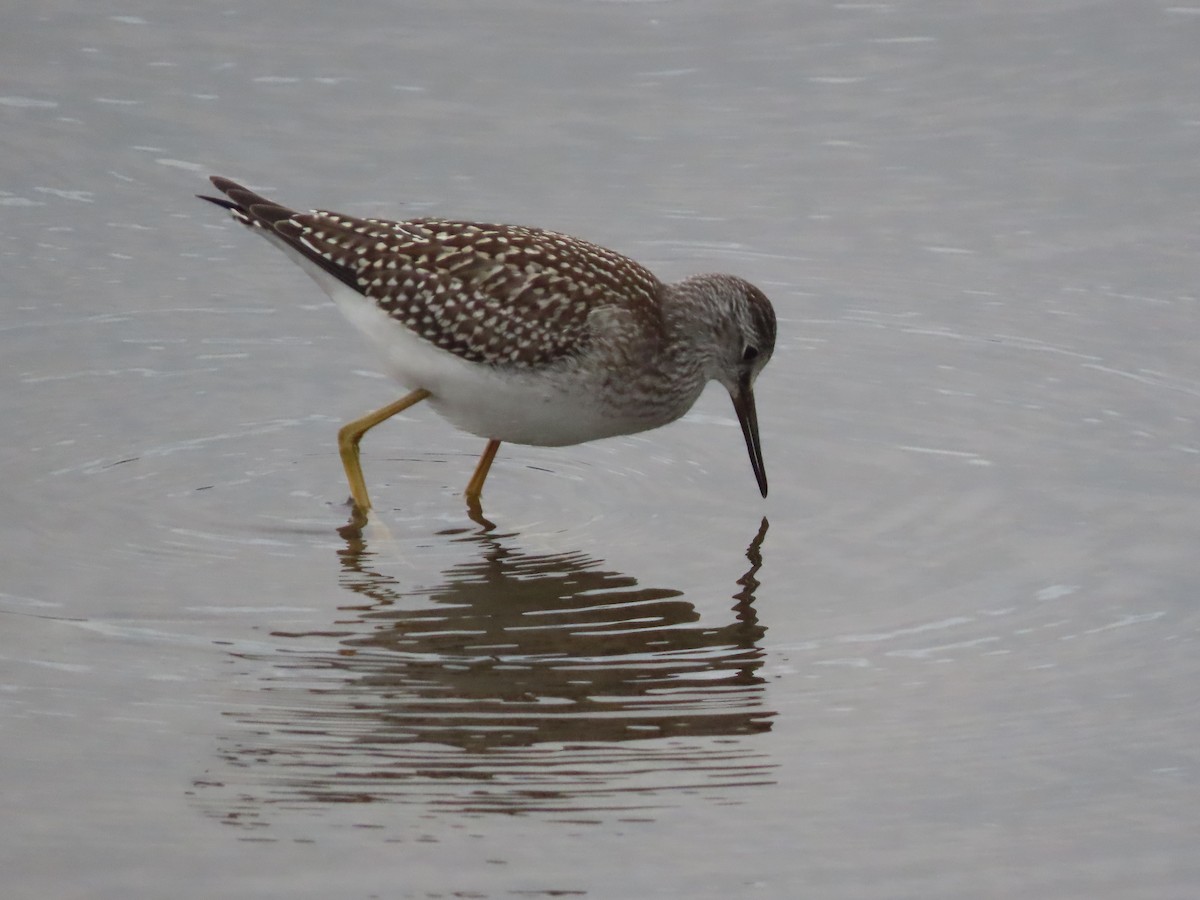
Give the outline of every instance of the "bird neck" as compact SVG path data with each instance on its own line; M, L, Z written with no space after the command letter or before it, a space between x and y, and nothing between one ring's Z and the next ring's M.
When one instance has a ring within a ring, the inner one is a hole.
M662 306L664 322L668 336L667 346L674 357L673 364L687 370L698 369L705 381L712 378L719 367L720 352L725 342L731 338L733 325L725 298L723 275L699 275L665 286Z

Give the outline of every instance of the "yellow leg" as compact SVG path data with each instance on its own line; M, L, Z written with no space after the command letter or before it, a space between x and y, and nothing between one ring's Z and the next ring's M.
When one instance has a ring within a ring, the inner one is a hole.
M470 506L478 506L483 486L501 442L491 438L488 442L465 492L466 498Z
M386 420L430 396L430 392L424 389L417 389L395 402L347 424L340 429L338 435L339 450L355 507L365 513L371 506L359 459L359 443L367 431Z

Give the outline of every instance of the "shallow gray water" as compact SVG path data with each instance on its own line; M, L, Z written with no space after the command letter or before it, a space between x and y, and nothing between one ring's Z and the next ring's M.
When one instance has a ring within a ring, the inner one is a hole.
M35 3L5 14L0 41L0 412L0 590L1 866L6 897L1040 897L1183 898L1200 891L1197 679L1200 360L1196 279L1200 232L1200 7L1116 2L912 3L521 2L340 5L270 1L238 7ZM246 180L293 204L388 216L432 213L551 226L623 250L669 279L713 268L742 274L767 290L780 314L780 346L757 387L771 498L760 501L728 401L715 387L685 420L659 432L562 450L503 447L485 496L491 531L467 519L459 496L482 445L418 407L367 437L364 466L379 513L360 538L341 536L346 489L333 442L338 424L396 397L348 325L283 256L193 198L210 171Z

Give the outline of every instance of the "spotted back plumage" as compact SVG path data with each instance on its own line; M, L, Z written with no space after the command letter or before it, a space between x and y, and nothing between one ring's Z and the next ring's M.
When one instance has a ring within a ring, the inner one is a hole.
M425 218L403 221L361 218L320 210L300 213L272 202L227 179L213 177L213 184L230 199L206 198L226 208L244 225L269 231L313 263L374 302L396 320L435 345L469 361L517 368L540 367L584 351L592 335L588 317L596 310L614 307L637 318L642 329L662 329L655 320L662 284L647 269L624 256L582 240L542 229Z

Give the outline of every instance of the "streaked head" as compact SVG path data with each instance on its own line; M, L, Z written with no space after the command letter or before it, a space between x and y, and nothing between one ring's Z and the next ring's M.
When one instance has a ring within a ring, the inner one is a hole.
M679 286L695 297L702 298L711 316L716 338L708 364L707 377L719 382L728 390L745 439L753 470L762 495L767 496L767 480L763 460L753 390L754 382L773 354L777 328L775 312L769 300L761 290L741 278L723 274L707 274L687 279Z

